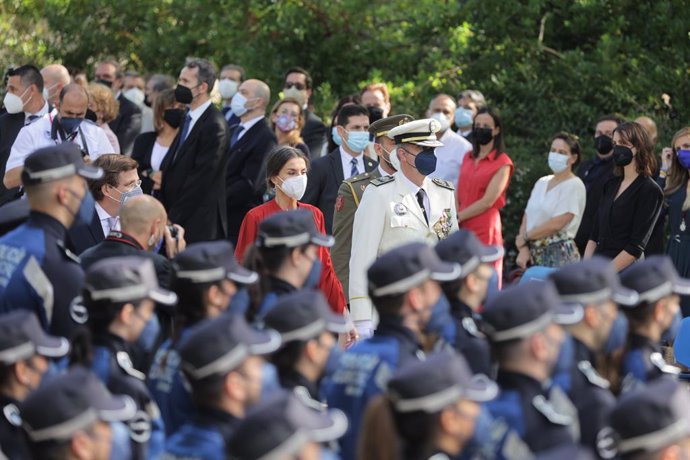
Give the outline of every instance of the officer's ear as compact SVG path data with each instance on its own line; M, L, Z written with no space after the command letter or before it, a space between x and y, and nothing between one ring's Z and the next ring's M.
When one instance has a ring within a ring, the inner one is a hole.
M588 306L584 308L583 320L586 325L591 328L594 328L601 322L602 312L598 311L596 307Z
M30 378L28 375L28 367L26 361L17 361L14 366L13 373L16 380L21 384L27 386L31 383Z
M223 389L225 396L233 400L238 401L244 401L246 398L246 394L245 387L243 384L243 377L239 373L237 368L227 374L224 380Z
M134 312L135 306L131 303L126 303L120 310L116 318L121 322L126 325L130 325L132 321L132 317L134 316Z
M440 412L438 420L438 424L440 429L442 433L455 434L457 431L457 417L456 412L453 407L447 407Z
M548 358L549 354L548 345L546 342L545 333L541 332L542 333L536 333L527 339L531 353L537 360L542 361Z
M83 431L77 431L72 437L70 444L70 448L71 454L68 458L84 459L91 458L93 454L94 450L93 441L89 435Z

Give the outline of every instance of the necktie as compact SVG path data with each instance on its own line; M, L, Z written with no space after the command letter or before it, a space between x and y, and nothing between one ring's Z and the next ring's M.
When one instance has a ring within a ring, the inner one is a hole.
M188 112L185 117L182 129L180 146L186 139L187 135L188 135L191 123L191 117Z
M113 231L117 230L118 219L120 219L117 216L115 217L109 217L107 218L108 224L109 233Z
M350 161L351 167L351 172L350 177L352 177L358 175L359 173L357 165L357 160L356 158L352 158Z
M26 118L25 122L25 126L31 124L32 122L41 117L38 115L30 115Z
M231 137L230 143L230 147L232 147L236 144L239 139L239 137L240 133L244 130L244 126L242 125L238 125L233 134Z
M426 222L427 222L428 225L428 218L424 204L424 197L425 193L423 189L421 189L416 193L417 200L420 206Z

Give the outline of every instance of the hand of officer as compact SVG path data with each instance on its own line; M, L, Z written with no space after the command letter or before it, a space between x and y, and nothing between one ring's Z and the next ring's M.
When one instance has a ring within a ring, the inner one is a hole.
M183 251L186 247L186 242L184 238L185 232L181 226L177 224L171 224L177 231L177 236L173 238L167 225L165 227L166 256L170 259L174 258L178 253Z

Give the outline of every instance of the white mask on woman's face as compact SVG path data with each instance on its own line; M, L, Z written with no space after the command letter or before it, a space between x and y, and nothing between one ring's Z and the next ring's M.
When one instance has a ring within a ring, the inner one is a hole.
M282 185L278 186L286 195L296 200L300 200L303 196L306 190L307 182L307 174L302 174L302 175L290 177L286 179L278 178L282 181Z

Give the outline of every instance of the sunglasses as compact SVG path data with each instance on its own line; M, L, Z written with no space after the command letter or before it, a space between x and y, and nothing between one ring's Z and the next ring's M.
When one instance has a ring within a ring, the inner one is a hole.
M294 88L301 91L306 89L306 87L304 84L296 82L286 82L284 86L284 89L290 89L294 87Z

